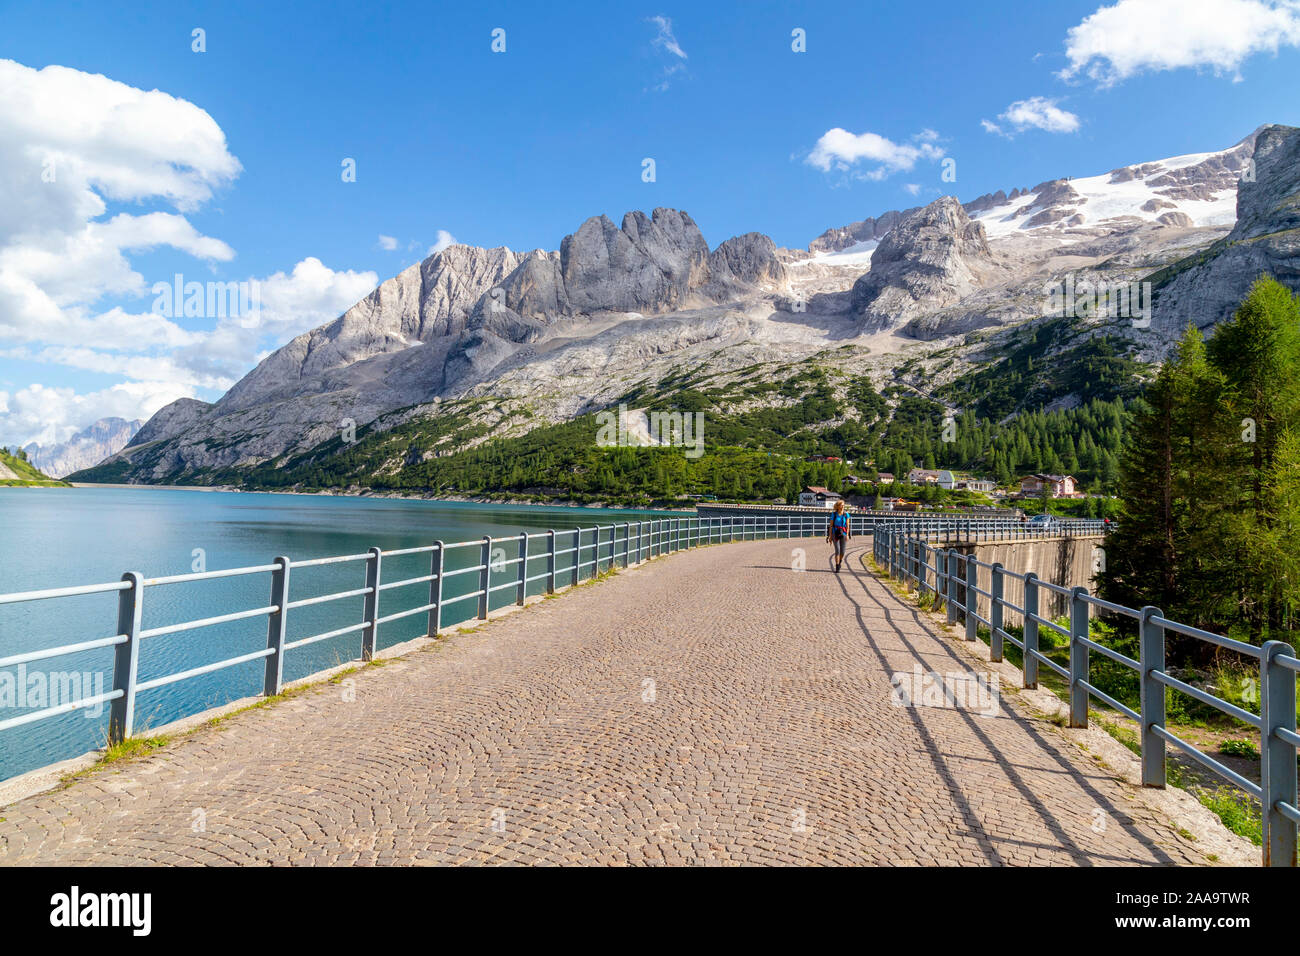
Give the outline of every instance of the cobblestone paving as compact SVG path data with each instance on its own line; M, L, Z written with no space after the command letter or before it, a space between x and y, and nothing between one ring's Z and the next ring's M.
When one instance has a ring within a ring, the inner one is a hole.
M1116 865L1205 863L1199 853L1043 721L1028 717L1005 695L995 717L960 708L893 704L890 678L896 671L966 671L972 664L850 556L841 575L829 573L821 541L768 541L713 547L656 560L395 661L180 738L164 750L0 810L0 862L90 864L307 864L504 863ZM791 571L794 547L808 549L808 571Z

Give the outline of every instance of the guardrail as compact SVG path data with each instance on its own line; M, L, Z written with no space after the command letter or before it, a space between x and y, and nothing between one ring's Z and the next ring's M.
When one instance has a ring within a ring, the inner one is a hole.
M989 630L991 661L1001 662L1007 640L1022 651L1022 686L1037 689L1041 664L1069 683L1069 727L1087 728L1090 698L1096 698L1139 724L1142 785L1161 789L1167 785L1166 745L1170 743L1221 778L1262 801L1262 861L1265 866L1296 866L1300 813L1297 786L1296 684L1300 661L1290 643L1275 640L1256 646L1165 618L1159 607L1130 608L1095 597L1085 586L1064 587L1041 579L1033 572L1020 574L953 549L933 546L928 539L897 529L881 529L873 536L873 552L877 565L944 609L949 624L964 623L966 640L976 641L980 624ZM1173 677L1165 668L1165 637L1169 631L1232 650L1259 663L1259 716ZM1166 725L1166 688L1183 693L1258 730L1262 784L1256 784L1172 733ZM1137 711L1103 692L1088 680L1092 651L1138 673L1141 702ZM1090 639L1089 620L1095 612L1126 616L1138 623L1140 657L1137 661ZM1064 668L1040 651L1039 636L1044 626L1069 639L1069 666ZM1045 591L1068 598L1069 629L1040 614L1040 599ZM1008 612L1021 621L1021 639L1007 632ZM1008 582L1021 593L1019 606L1007 598ZM989 617L979 615L979 597L988 599Z
M299 560L284 556L256 566L153 577L129 570L116 582L0 595L0 605L50 601L84 595L117 593L116 623L109 636L0 656L0 668L28 664L101 648L114 648L111 689L0 720L0 733L66 713L109 705L108 740L117 743L136 732L137 699L140 694L259 660L263 662L262 694L273 697L283 689L286 656L309 646L349 635L359 635L360 660L372 659L381 627L417 615L427 615L427 635L436 635L445 626L474 618L487 619L493 596L508 591L523 605L529 586L543 580L545 593L586 580L621 561L623 566L694 546L760 538L824 535L830 512L819 515L659 519L568 530L557 530L390 550L373 547L364 553ZM157 638L259 617L267 621L265 647L212 662L139 679L142 649ZM266 575L269 598L257 606L201 618L144 628L145 596L155 589L186 586L221 578L242 578ZM1042 535L1014 521L977 516L939 518L853 515L851 528L855 534L905 527L928 538L984 540L1011 535ZM357 565L359 579L341 591L294 599L290 585L310 569L341 565ZM361 615L307 636L289 639L288 623L294 610L349 602ZM380 598L389 591L427 585L427 600L416 606L383 615ZM392 581L384 578L385 559L428 555L428 572ZM469 591L456 594L447 584L471 575ZM495 546L512 543L513 557L493 558ZM467 554L465 567L449 567L448 555ZM1101 522L1073 523L1081 531Z

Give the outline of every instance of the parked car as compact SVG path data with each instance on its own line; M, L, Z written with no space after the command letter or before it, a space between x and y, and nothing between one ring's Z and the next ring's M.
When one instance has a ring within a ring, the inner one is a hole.
M1028 520L1027 525L1030 529L1045 532L1057 532L1061 530L1061 523L1056 517L1048 514L1038 514L1033 516Z

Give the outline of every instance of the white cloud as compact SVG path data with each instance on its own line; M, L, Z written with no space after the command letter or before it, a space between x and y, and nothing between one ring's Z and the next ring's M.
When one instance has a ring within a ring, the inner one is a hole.
M939 136L931 130L926 130L914 138L914 142L899 144L871 131L855 135L839 127L829 130L821 136L805 162L825 172L854 170L861 162L875 167L856 174L869 179L880 180L895 172L911 170L921 158L933 161L942 158L943 152L935 143Z
M920 184L912 183L908 183L903 186L904 190L913 196L918 195L921 190Z
M290 273L279 272L256 281L261 303L254 325L239 317L220 318L212 330L191 332L154 313L135 315L116 309L94 316L72 320L55 342L28 335L31 346L0 349L0 357L124 377L128 380L108 389L82 394L67 388L50 388L35 382L0 401L0 444L59 441L103 416L146 418L177 397L194 397L198 389L225 391L263 356L266 340L277 344L336 317L375 288L378 279L374 272L334 271L312 256L299 262ZM0 328L1 339L13 330Z
M143 91L101 76L56 66L35 70L9 60L0 60L0 357L61 366L126 379L111 387L87 392L32 383L3 394L0 411L0 441L58 440L103 416L145 417L174 398L228 388L271 345L334 318L375 287L375 273L331 270L315 258L304 258L290 272L243 280L261 290L257 319L212 316L210 328L152 311L153 281L172 281L173 275L142 277L129 256L165 247L198 259L204 272L236 255L226 242L201 234L185 216L233 181L241 169L218 125L201 107L158 91ZM110 212L110 202L170 205L175 211Z
M167 202L182 212L195 208L238 174L241 166L227 148L223 132L203 109L158 91L145 92L103 77L53 65L38 71L9 60L0 60L0 336L27 340L49 338L75 344L84 342L92 319L90 307L106 295L143 295L148 286L125 255L167 246L209 262L228 262L235 253L226 243L200 234L183 214L166 212L120 213L105 220L109 200ZM108 323L112 332L121 331L119 314L111 314ZM164 328L155 322L147 337L152 341Z
M0 444L12 446L26 444L32 441L48 444L66 441L76 432L100 418L114 416L129 419L146 419L163 406L180 397L193 397L193 393L170 382L129 382L117 384L102 390L80 394L70 387L53 388L38 384L29 385L12 393L0 392Z
M396 250L398 246L398 240L394 237L381 234L378 237L378 244L383 250L390 251Z
M652 41L652 45L667 52L672 55L684 60L688 58L686 53L679 44L673 32L671 19L663 16L655 16L648 19L658 27L658 33Z
M1076 132L1080 125L1079 116L1056 106L1057 100L1036 96L1012 103L998 118L1005 124L1005 128L988 120L981 120L981 125L987 132L1009 136L1031 128L1056 133Z
M1292 0L1122 0L1112 6L1103 6L1068 31L1065 44L1069 64L1059 75L1068 80L1084 75L1104 85L1111 85L1139 73L1188 68L1209 68L1217 74L1229 73L1240 80L1239 68L1246 59L1259 52L1276 52L1284 46L1300 46L1300 4Z
M654 24L658 30L651 41L652 48L661 54L662 67L658 79L650 88L658 92L662 92L668 89L674 76L685 72L688 56L674 35L671 19L663 16L647 17L647 22Z
M441 229L437 231L437 239L434 245L429 248L427 256L433 255L452 245L457 244L456 238L447 230Z

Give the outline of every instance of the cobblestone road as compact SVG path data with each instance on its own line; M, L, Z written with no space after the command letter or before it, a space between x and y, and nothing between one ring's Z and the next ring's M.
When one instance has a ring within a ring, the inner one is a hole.
M163 750L0 810L0 863L139 864L312 863L685 863L1046 864L1083 865L1204 863L1197 850L1043 722L1005 698L995 717L962 708L896 706L891 700L891 674L914 671L961 672L972 664L850 556L840 576L826 570L824 543L774 540L713 547L663 558L375 668L180 738ZM791 572L793 546L807 547L809 570Z

